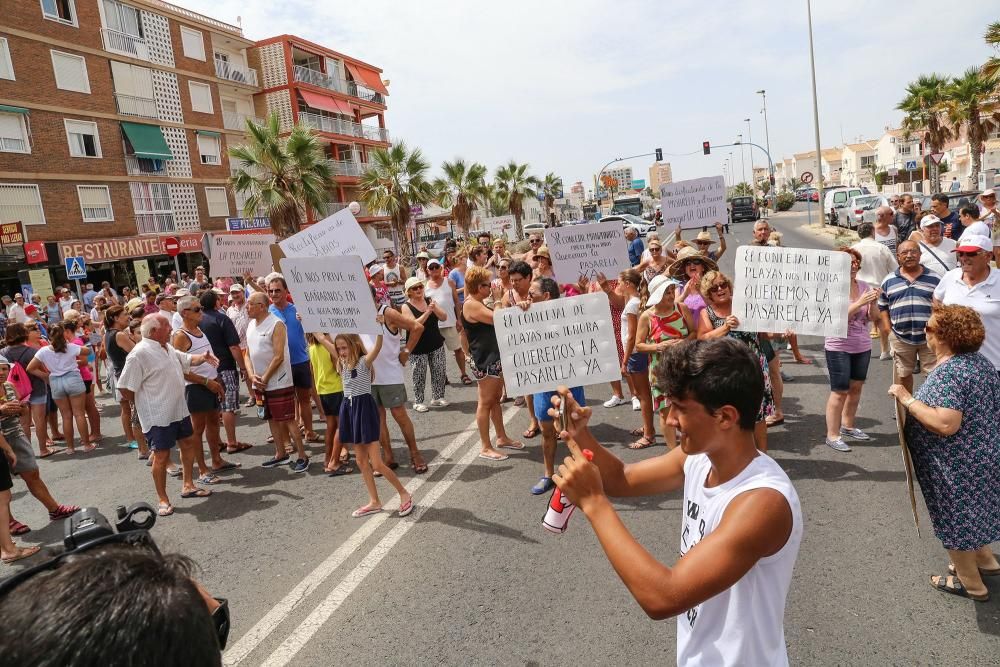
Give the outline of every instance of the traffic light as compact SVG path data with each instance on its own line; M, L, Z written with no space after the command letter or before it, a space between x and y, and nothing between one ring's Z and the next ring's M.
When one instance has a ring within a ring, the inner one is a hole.
M662 161L663 157L663 153L661 148L656 148L655 151L655 158L657 162L658 162Z
M775 180L775 176L773 174L769 176L769 181L772 186L774 186L776 182Z
M703 152L705 155L709 155L711 151L711 148L710 141L704 141L703 144Z

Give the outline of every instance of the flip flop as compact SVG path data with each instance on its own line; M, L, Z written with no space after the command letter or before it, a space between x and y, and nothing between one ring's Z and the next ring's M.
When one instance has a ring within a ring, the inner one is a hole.
M778 419L765 418L767 428L778 426L784 423L786 419L782 418Z
M167 470L167 474L172 477L177 478L181 477L183 473L182 469L179 466L175 468Z
M227 453L231 454L236 453L250 449L252 446L251 444L243 442L238 442L234 445L227 445L226 449Z
M484 453L480 453L477 458L485 459L490 461L497 462L503 461L508 459L509 457L508 455L492 456Z
M242 467L242 463L230 462L225 462L224 465L217 468L211 468L213 474Z
M419 464L415 463L411 459L411 465L413 470L415 474L425 474L428 470L428 466L425 462L421 461Z
M472 385L473 383L472 379L467 375L463 375L461 378L463 385L468 386Z
M636 428L629 431L630 435L634 436L639 437L643 436L644 432L642 428Z
M366 505L357 509L350 515L354 518L361 518L372 514L376 514L382 512L382 507L373 507L370 505Z
M401 505L400 506L397 512L398 517L402 518L410 514L414 510L415 506L411 498Z
M390 462L392 463L386 463L387 467L391 470L397 470L399 466L398 462L394 461Z
M33 546L29 547L17 547L17 553L15 556L2 558L3 563L12 563L22 559L27 558L39 552L41 548L40 546Z
M531 427L522 433L522 437L527 439L531 439L537 437L540 433L540 427Z
M499 444L496 445L497 448L506 449L517 450L521 450L525 449L525 445L518 441L513 441L509 443Z
M652 446L656 443L654 440L646 436L643 436L638 440L629 445L629 450L638 450L647 448Z
M342 476L350 474L354 472L353 468L345 464L341 464L341 465L334 469L327 472L327 477L335 477Z
M314 433L305 437L305 441L309 443L318 443L323 442L323 438L317 433Z
M208 497L212 495L212 491L207 489L197 488L195 490L187 491L181 493L181 498Z
M97 448L97 444L89 443L91 444L83 445L79 449L84 453L89 453L93 451Z
M212 473L200 476L196 481L199 483L210 485L218 484L221 480L218 476Z
M158 506L157 514L162 517L172 515L174 512L174 507L170 504L161 502Z
M62 448L49 448L47 452L43 454L39 454L36 458L44 459L48 458L57 453L64 451Z

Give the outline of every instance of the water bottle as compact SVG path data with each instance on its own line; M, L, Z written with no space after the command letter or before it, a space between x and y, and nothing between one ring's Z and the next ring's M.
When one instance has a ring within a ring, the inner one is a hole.
M264 403L264 396L262 392L254 388L254 394L258 418L262 420L266 418Z
M564 533L568 527L568 521L576 506L567 498L562 493L560 489L556 487L551 496L542 523L543 528L551 532L559 534ZM583 454L589 462L593 460L593 453L589 450L584 449Z

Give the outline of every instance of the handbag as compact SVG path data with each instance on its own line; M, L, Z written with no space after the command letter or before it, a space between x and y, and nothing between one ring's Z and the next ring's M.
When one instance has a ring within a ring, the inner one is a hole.
M13 362L6 381L12 385L17 395L18 400L23 400L32 394L32 384L29 375L19 362Z

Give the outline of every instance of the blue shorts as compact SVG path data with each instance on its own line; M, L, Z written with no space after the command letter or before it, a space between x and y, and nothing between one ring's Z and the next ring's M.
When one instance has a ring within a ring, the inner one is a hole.
M535 415L539 422L550 422L554 419L548 414L548 410L553 407L551 397L558 393L553 391L533 394L532 397ZM583 387L574 387L570 390L573 397L579 405L585 406L585 397Z
M163 451L171 449L177 444L177 441L194 435L193 428L190 416L188 416L167 426L154 426L148 431L144 433L146 439L151 449L155 451Z
M866 381L871 355L871 350L858 353L852 353L826 350L825 352L830 381L831 390L835 392L848 392L851 381Z
M632 354L628 357L626 369L628 373L647 373L649 366L649 355L646 353L639 353L637 352Z

